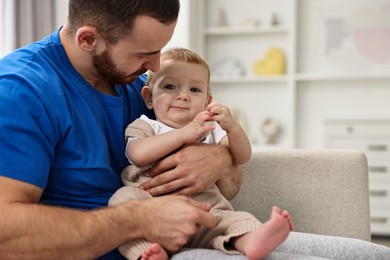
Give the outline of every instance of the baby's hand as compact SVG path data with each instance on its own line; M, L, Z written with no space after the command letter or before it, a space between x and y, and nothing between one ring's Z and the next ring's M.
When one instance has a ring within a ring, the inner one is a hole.
M213 121L212 116L212 114L208 111L202 111L197 115L193 121L181 129L184 133L185 139L185 143L188 144L196 141L200 141L204 139L205 136L211 131L215 129L215 127L213 124L209 124L208 122Z
M238 123L234 118L231 113L229 108L227 106L220 103L216 101L212 101L207 107L206 110L210 112L213 120L217 121L223 130L227 131L233 127Z

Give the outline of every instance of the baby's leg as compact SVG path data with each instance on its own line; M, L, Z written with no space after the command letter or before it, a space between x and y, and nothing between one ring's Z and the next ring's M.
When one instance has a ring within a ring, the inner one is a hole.
M270 253L284 241L293 227L290 217L287 211L283 211L278 207L274 206L271 215L270 219L257 229L254 231L232 240L233 246L238 250L246 255L248 259L252 260L255 259L260 259L264 257Z
M141 257L141 260L166 260L168 259L168 255L165 251L159 244L155 243L153 243L151 247L144 252Z

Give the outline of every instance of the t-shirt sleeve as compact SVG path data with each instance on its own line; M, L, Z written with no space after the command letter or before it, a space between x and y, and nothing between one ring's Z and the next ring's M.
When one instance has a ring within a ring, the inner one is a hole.
M211 133L211 135L214 141L212 141L216 144L219 144L223 138L227 135L226 131L223 130L218 123L215 123L215 128Z
M125 131L125 138L130 137L142 139L143 138L154 135L153 128L148 123L141 119L136 119L135 121L128 125Z
M47 112L47 108L43 107L42 102L38 96L32 90L28 88L28 83L20 79L4 77L0 79L0 142L1 146L0 153L0 175L20 180L44 188L47 182L51 162L53 162L55 145L52 122Z

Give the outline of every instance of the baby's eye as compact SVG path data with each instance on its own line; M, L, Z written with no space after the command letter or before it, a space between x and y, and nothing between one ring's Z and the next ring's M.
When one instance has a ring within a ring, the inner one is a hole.
M172 90L177 88L175 86L171 84L167 84L167 86L166 84L164 88Z
M197 93L202 92L199 88L193 87L189 89L191 90L189 91Z

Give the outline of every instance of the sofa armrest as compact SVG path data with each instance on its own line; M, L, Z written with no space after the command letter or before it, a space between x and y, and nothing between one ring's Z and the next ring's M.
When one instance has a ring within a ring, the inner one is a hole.
M251 213L263 222L268 220L272 205L277 205L289 211L295 226L295 231L326 235L349 237L370 241L370 218L369 205L368 170L366 156L360 152L352 150L316 150L292 149L290 150L258 150L254 152L250 161L244 166L244 177L243 184L239 193L232 201L235 210L243 210Z

